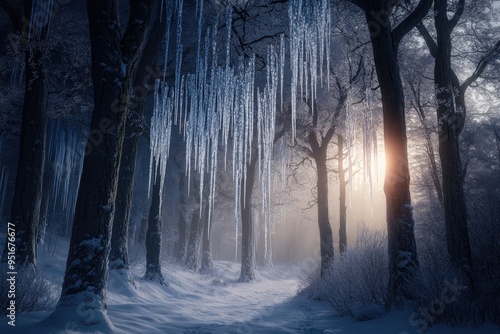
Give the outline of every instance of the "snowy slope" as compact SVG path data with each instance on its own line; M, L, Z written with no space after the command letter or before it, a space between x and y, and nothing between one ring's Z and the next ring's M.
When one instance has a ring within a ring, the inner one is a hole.
M111 276L108 297L109 307L108 314L116 333L304 333L385 333L404 334L417 333L417 328L409 323L409 312L393 312L379 319L359 323L351 318L336 318L327 303L310 300L301 295L296 295L298 284L296 268L283 265L276 265L274 272L264 268L259 269L259 278L257 282L243 283L235 282L239 276L239 263L217 262L212 270L199 274L182 270L181 268L165 263L164 275L169 283L168 287L140 279L144 268L143 263L135 263L132 268L136 281L136 289L130 289L122 284L121 280ZM47 316L49 312L40 312L18 317L15 331L4 319L0 324L0 333L79 333L79 331L61 331L62 328L72 329L71 325L61 320L48 322L41 330L37 322ZM50 277L54 277L54 284L61 284L64 270L65 258L63 248L67 247L67 243L61 244L57 250L41 250L39 265ZM498 333L498 329L491 325L486 325L479 329L452 328L445 326L435 326L430 329L428 333ZM109 332L103 326L91 329L96 333Z

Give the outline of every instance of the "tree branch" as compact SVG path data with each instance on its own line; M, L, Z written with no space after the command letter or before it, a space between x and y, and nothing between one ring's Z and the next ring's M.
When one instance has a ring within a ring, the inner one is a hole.
M417 6L391 33L393 42L393 46L397 51L399 44L405 35L411 31L425 16L431 7L433 0L421 0Z
M308 134L308 141L311 147L311 153L315 153L319 151L320 148L319 143L317 139L316 133L314 131L310 131Z
M313 151L307 147L302 145L298 144L297 140L295 140L295 144L294 146L298 148L298 149L304 153L309 157L313 157Z
M464 11L465 4L465 0L459 0L457 9L453 16L449 22L449 31L451 32L453 30L460 19Z
M463 92L476 80L479 78L489 63L494 59L500 56L500 39L490 51L489 51L482 57L472 75L464 81L460 87L460 91Z
M436 58L437 52L437 44L425 26L421 21L417 26L416 26L421 35L429 49L430 53L433 58Z
M158 0L130 0L130 14L126 30L120 42L120 47L124 63L128 66L130 64L138 61L140 53L144 47L147 35L152 26L156 17L156 11L158 7Z

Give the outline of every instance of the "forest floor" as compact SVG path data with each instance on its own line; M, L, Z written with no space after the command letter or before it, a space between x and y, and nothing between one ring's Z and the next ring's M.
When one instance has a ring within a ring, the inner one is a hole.
M295 265L276 264L273 271L267 268L257 268L258 280L251 282L237 283L240 268L238 263L220 261L216 261L213 269L200 273L191 272L166 262L163 270L168 286L142 280L145 263L137 262L132 264L132 273L135 278L135 288L124 285L122 278L111 276L109 281L108 304L108 315L117 333L143 334L170 333L359 333L381 333L408 334L418 333L418 328L410 324L410 311L394 311L378 319L360 322L350 318L341 318L336 316L327 302L315 301L297 293L299 288L301 269ZM55 286L61 286L66 257L63 251L41 249L40 254L39 266L52 281ZM6 317L0 322L0 333L41 333L37 326L37 322L47 317L48 311L17 316L16 328L8 326ZM479 329L463 328L456 328L440 325L433 326L427 333L498 333L498 328L487 324ZM47 333L63 333L64 324L54 323ZM94 333L101 332L98 327ZM73 330L66 333L78 333Z

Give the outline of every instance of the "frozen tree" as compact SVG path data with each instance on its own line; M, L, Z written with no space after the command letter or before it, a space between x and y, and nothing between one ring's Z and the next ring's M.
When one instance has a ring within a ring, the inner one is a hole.
M460 156L459 137L464 127L466 116L465 93L468 87L480 78L487 66L491 63L500 58L500 40L491 42L487 50L477 62L473 73L461 83L459 78L452 67L452 35L466 8L465 0L460 0L453 9L448 5L448 1L434 1L434 23L436 34L435 38L431 35L423 23L417 26L429 49L431 54L435 59L434 75L435 93L436 98L439 140L439 154L441 163L443 196L448 252L452 259L467 272L470 273L472 265L471 247L469 237L466 199L464 194L463 185L465 171L462 165ZM448 15L450 11L454 14L448 19Z
M165 32L165 25L160 18L160 15L157 15L138 65L137 73L135 75L133 92L128 101L121 101L118 108L123 109L129 106L120 166L118 186L115 204L116 206L112 232L109 270L120 270L128 281L133 280L129 271L128 247L129 227L131 215L133 191L134 182L135 178L136 162L138 154L138 144L139 138L144 130L144 104L147 97L153 90L155 78L150 73L156 66L156 62L158 55L158 45L160 44Z
M347 186L354 175L351 171L354 168L353 163L348 161L349 150L353 149L346 146L346 141L344 137L341 133L337 133L337 170L334 170L338 177L339 193L339 251L341 255L347 250L347 204L346 206L347 198Z
M410 193L410 179L408 159L404 98L403 88L398 66L398 48L403 37L421 21L431 6L432 0L421 0L413 11L406 17L393 29L391 25L391 16L395 3L387 0L380 0L367 2L359 0L350 0L357 6L362 9L369 29L374 61L382 98L382 103L386 165L384 189L386 196L386 206L389 256L389 300L399 306L403 304L405 298L413 298L406 287L414 271L418 266L417 252L414 234L414 224Z
M433 125L429 121L428 112L426 110L430 103L425 97L427 92L424 89L423 84L418 75L411 78L407 78L406 82L410 90L410 95L409 99L412 107L415 111L418 117L418 119L422 127L422 131L425 142L425 149L430 171L432 182L439 202L442 207L443 204L443 192L441 180L439 173L439 167L434 148L433 134L436 130Z
M211 268L213 267L212 248L212 239L211 235L212 231L212 224L209 224L208 218L204 220L203 229L203 238L202 251L201 268L202 270Z
M360 82L365 73L363 57L360 57L358 62L352 66L350 65L346 74L348 80L342 80L340 75L331 69L334 85L332 95L337 104L332 108L326 108L321 104L319 105L310 99L306 99L308 112L297 119L297 132L296 145L298 149L314 160L316 167L316 189L318 220L320 239L321 267L321 278L325 275L333 260L334 255L333 236L329 216L329 208L328 169L327 164L329 147L341 122L342 111L346 110L348 99L348 93L353 94L355 85ZM346 126L354 126L351 121L346 119ZM350 132L347 136L352 137L354 134Z
M25 47L24 62L23 66L25 80L24 97L20 138L20 151L17 168L15 188L13 198L10 221L15 226L16 234L15 244L16 248L16 265L29 265L36 266L37 248L37 236L40 216L45 150L45 122L48 94L48 85L46 67L47 36L49 28L51 13L51 1L40 3L36 1L24 1L24 7L15 1L1 1L0 7L8 13L15 33L19 35L20 42L19 47ZM7 261L8 245L7 241L2 256L2 261Z
M149 215L147 223L147 228L145 240L146 242L146 269L144 279L158 282L163 285L167 284L161 271L161 259L162 237L162 215L160 202L161 198L160 194L162 190L161 188L162 184L159 180L157 180L153 185Z
M79 312L74 313L75 321L81 326L88 326L99 323L107 324L106 307L106 297L111 231L118 180L119 166L127 111L114 108L120 100L128 100L131 85L137 69L137 65L156 14L157 3L153 0L130 1L130 15L124 34L120 29L117 0L87 2L91 46L94 106L81 179L77 200L71 238L62 290L57 309L50 317L51 319L67 315L64 309L82 309L92 312L96 316L89 320Z
M179 181L180 190L179 188L180 196L180 213L178 219L178 238L175 244L174 248L176 261L181 264L184 264L186 259L187 240L188 234L188 226L186 221L187 211L187 181L184 170L180 170L179 175L180 183Z
M191 194L191 206L192 211L186 255L185 264L186 268L195 271L199 271L201 262L200 258L203 239L204 227L208 222L208 198L209 194L207 184L204 185L204 191L201 195L198 190L201 187L200 180L195 176L193 190ZM204 183L208 183L206 178Z

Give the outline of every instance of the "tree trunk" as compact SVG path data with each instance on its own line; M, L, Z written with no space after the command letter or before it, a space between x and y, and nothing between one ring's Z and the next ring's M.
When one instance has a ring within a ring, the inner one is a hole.
M323 144L318 150L313 150L317 171L317 199L318 221L320 236L321 269L321 277L324 277L327 273L333 261L334 256L333 237L332 231L329 219L328 196L328 175L326 163L327 144Z
M386 163L384 190L386 197L386 206L389 260L389 300L398 306L402 305L403 297L412 298L405 286L413 274L414 268L418 267L417 251L414 234L414 223L409 186L410 182L407 148L407 141L403 90L397 58L397 47L392 38L390 22L388 16L377 26L379 30L370 32L375 65L382 96L384 132L384 140ZM368 27L373 23L380 21L381 17L377 13L387 12L384 1L377 1L365 10Z
M178 223L179 234L178 239L176 242L175 249L176 254L175 254L177 262L182 264L186 264L186 259L188 228L186 221L187 199L187 182L185 173L181 170L180 175L180 213Z
M339 199L339 246L340 254L342 254L346 251L347 247L347 243L346 208L346 189L347 183L345 179L344 160L343 152L344 146L344 140L342 135L338 133L338 166L339 188L340 192Z
M150 28L149 23L154 15L153 0L138 1L132 4L131 13L125 34L121 39L117 2L112 0L89 0L87 4L91 45L93 86L94 90L94 108L78 194L72 233L63 285L58 307L92 310L94 316L89 321L85 316L88 312L75 312L73 320L84 326L108 322L105 312L107 303L106 298L111 231L114 213L114 205L118 182L118 176L127 110L118 108L120 101L127 101L132 79L135 75L137 60L141 53Z
M42 197L42 189L44 169L46 116L48 92L48 85L46 77L46 65L45 54L42 48L41 44L45 38L46 28L42 32L41 41L30 41L25 57L25 92L20 137L20 147L15 186L11 212L10 222L14 227L16 232L15 245L15 262L17 266L31 265L36 268L38 230ZM26 1L24 5L24 17L30 19L32 7L32 1ZM6 242L2 257L4 263L7 259L9 242Z
M162 236L162 214L160 211L160 193L161 189L160 184L160 178L156 176L156 181L154 184L152 192L152 199L150 207L146 237L146 271L144 279L149 280L157 281L162 284L166 284L161 271L161 258ZM159 174L159 167L156 172Z
M443 192L439 175L436 161L436 157L429 132L426 136L426 149L429 160L431 170L431 174L433 181L434 186L441 206L443 206L444 200ZM429 130L425 129L426 133Z
M150 77L149 69L155 66L157 55L157 46L161 41L164 24L160 22L159 16L157 17L147 42L136 73L134 81L134 94L130 100L121 100L120 109L126 109L128 102L129 110L127 116L125 135L122 152L119 175L118 187L115 204L116 208L114 218L111 242L110 261L110 270L125 270L127 275L131 278L129 271L128 246L128 234L132 204L134 184L134 180L138 150L138 142L143 129L144 103L154 84L147 79Z
M255 244L254 225L252 213L252 199L256 168L258 159L258 154L254 152L251 163L247 167L246 182L246 187L242 187L241 194L241 202L242 234L241 247L242 245L242 258L241 271L239 281L244 282L255 280L256 276L254 271L255 265ZM245 184L243 181L242 179L242 184Z
M200 256L203 233L204 224L203 223L207 214L206 207L207 204L203 203L203 207L201 215L200 212L199 207L194 210L192 217L189 237L189 241L187 249L186 260L186 268L198 272L200 268Z
M468 232L466 202L463 187L463 173L459 147L459 135L464 122L465 110L461 111L455 108L455 94L452 80L451 65L451 31L447 15L447 4L443 1L436 1L434 5L437 40L437 48L434 73L436 92L436 98L438 102L437 115L439 127L439 152L442 169L443 194L448 253L456 264L469 272L472 265L471 250Z
M115 204L116 209L113 223L109 269L112 270L129 270L128 250L128 230L130 218L133 190L135 167L135 163L137 155L138 140L140 133L140 126L137 124L140 120L135 112L130 112L127 117L127 122L120 166L117 194ZM143 104L141 103L135 111L142 113Z
M202 256L201 269L208 269L213 267L213 261L211 247L211 229L212 225L209 220L207 214L206 219L204 219L203 241Z
M53 168L44 168L44 176L43 183L44 185L42 191L41 207L38 233L37 238L37 242L42 246L45 242L48 224L49 214L49 206L52 193L52 188L51 186L53 182L54 177Z

